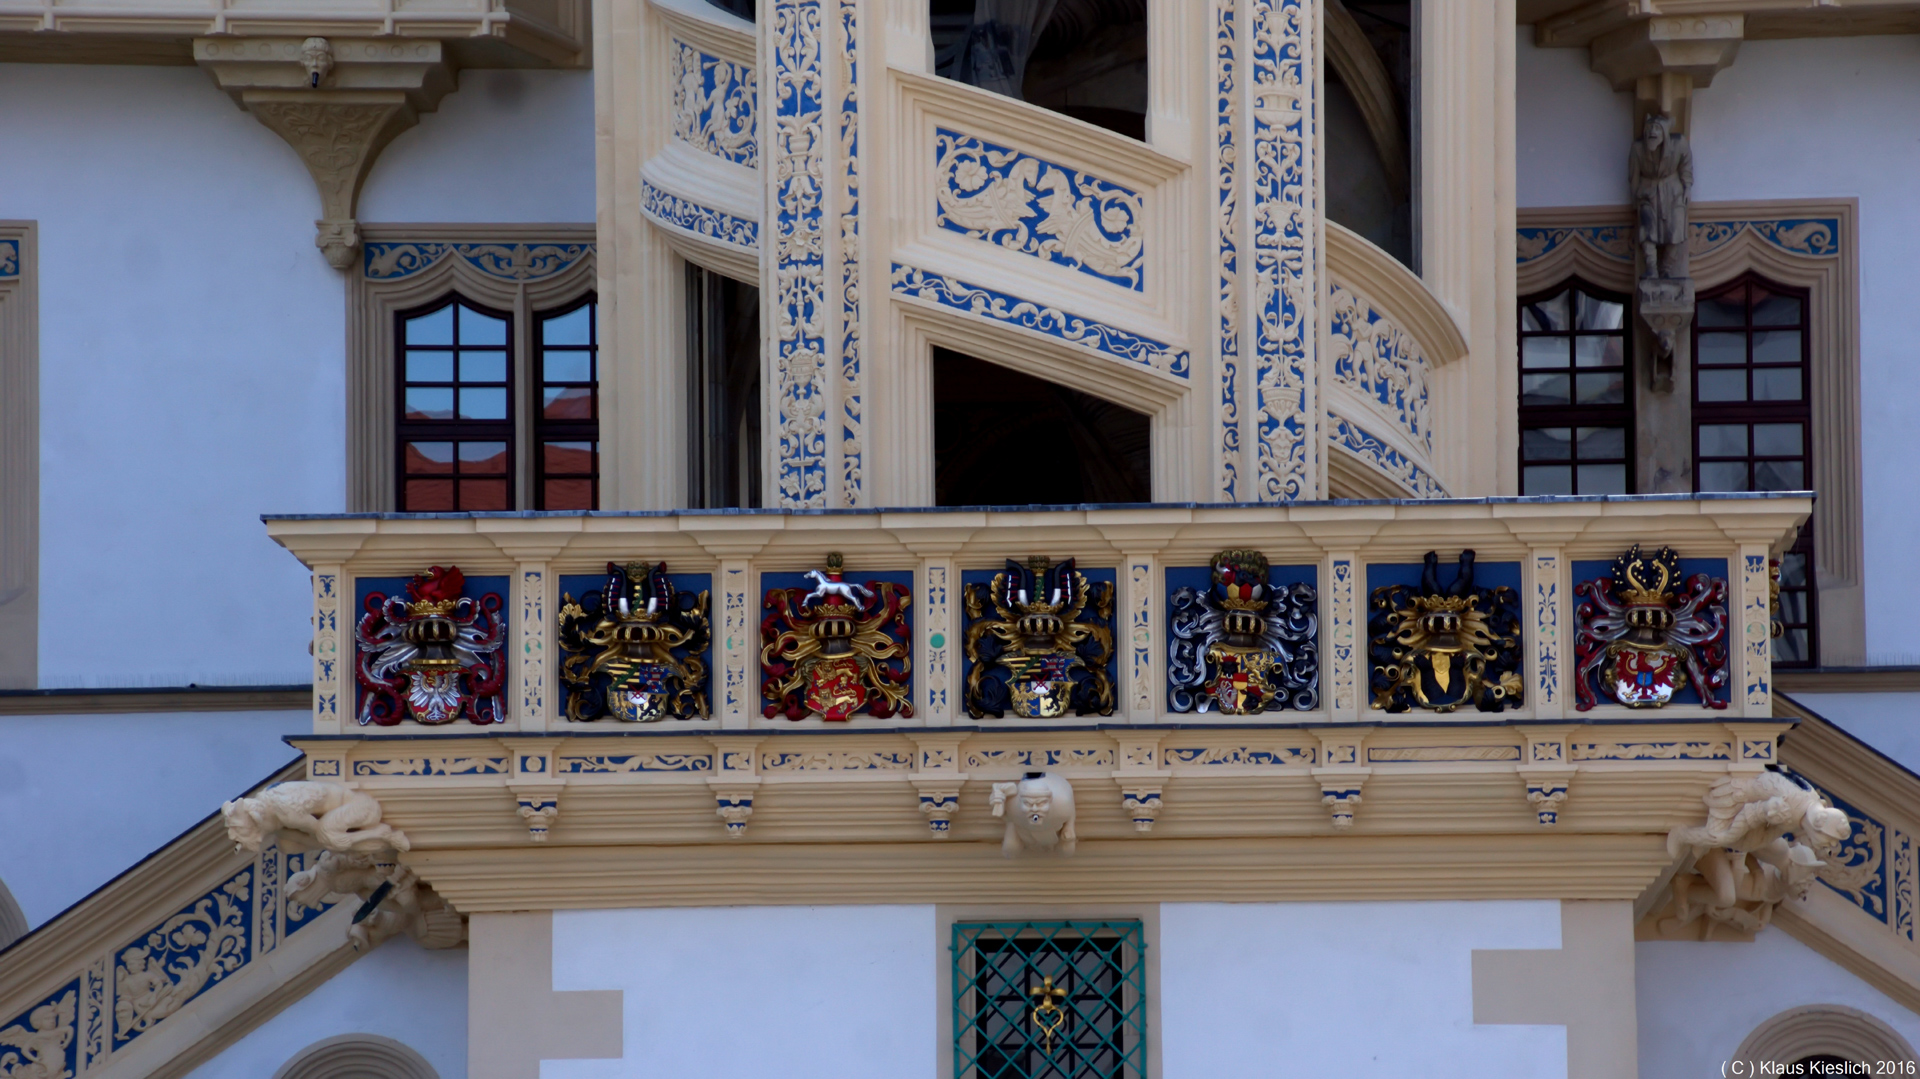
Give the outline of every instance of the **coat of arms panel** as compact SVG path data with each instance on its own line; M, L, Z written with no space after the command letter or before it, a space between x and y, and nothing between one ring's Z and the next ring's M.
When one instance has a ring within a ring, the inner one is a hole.
M506 722L503 693L507 671L502 653L507 633L502 611L510 580L503 576L468 577L456 566L437 566L410 578L358 578L355 585L358 616L355 626L356 719L363 725L393 726L409 719L429 726L462 720L481 725Z

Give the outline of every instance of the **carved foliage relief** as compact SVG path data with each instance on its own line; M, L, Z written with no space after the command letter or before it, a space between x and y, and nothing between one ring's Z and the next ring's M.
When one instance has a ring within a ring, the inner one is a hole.
M703 152L746 167L758 167L757 115L758 109L757 82L752 68L709 55L675 40L673 63L674 88L672 122L674 136Z
M1190 372L1189 353L1160 341L1049 306L939 274L894 263L891 288L896 295L912 297L1006 325L1015 326L1100 352L1107 356L1185 378Z
M827 458L826 306L824 213L825 173L822 7L820 0L773 0L771 15L775 133L772 146L776 211L773 234L776 400L779 422L776 491L781 506L818 508L826 506Z
M686 200L642 180L643 211L665 224L721 242L748 248L756 248L759 241L759 226L757 222Z
M252 904L250 900L253 868L242 869L219 888L169 918L137 942L116 954L113 1042L116 1050L180 1009L213 984L236 971L251 959Z
M1144 289L1145 264L1141 196L1134 191L1088 174L973 136L943 128L935 128L937 223L940 227L1055 263L1137 292Z
M1239 323L1241 311L1239 303L1238 196L1236 133L1238 102L1236 16L1233 0L1215 0L1216 187L1217 273L1221 394L1220 484L1223 501L1234 501L1238 498L1241 443L1238 379L1241 365Z
M858 0L839 0L838 15L841 31L840 68L839 140L844 203L840 213L841 373L841 475L843 504L851 508L862 504L864 446L862 406L861 243L858 28Z
M1258 502L1286 501L1314 496L1311 455L1315 423L1309 373L1313 331L1313 228L1309 203L1312 167L1308 154L1313 140L1309 29L1310 12L1301 0L1252 0L1250 64L1253 100L1251 135L1252 244L1254 257L1257 450L1260 464Z
M1428 363L1415 340L1365 298L1336 282L1329 288L1331 368L1336 382L1360 396L1400 429L1414 444L1432 452L1432 434L1429 416Z

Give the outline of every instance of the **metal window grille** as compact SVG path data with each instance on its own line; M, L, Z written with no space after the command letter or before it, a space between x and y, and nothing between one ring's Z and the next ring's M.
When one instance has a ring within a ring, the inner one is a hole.
M1141 922L1078 922L954 923L952 932L954 1079L1146 1079L1145 947Z

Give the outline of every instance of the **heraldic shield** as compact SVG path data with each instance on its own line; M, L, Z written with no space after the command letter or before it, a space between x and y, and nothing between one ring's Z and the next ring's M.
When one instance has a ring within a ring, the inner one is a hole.
M1724 709L1729 704L1721 692L1727 684L1727 580L1702 573L1681 580L1678 555L1669 547L1646 556L1637 544L1613 561L1608 577L1577 584L1575 663L1576 710L1588 711L1604 698L1631 708L1662 708L1691 682L1705 708Z
M564 654L560 672L567 693L566 712L571 721L592 721L607 716L628 723L652 723L668 718L693 719L708 717L708 669L702 658L711 642L708 590L693 594L677 591L664 562L650 566L637 562L624 564L608 563L604 588L576 599L562 595L557 641Z

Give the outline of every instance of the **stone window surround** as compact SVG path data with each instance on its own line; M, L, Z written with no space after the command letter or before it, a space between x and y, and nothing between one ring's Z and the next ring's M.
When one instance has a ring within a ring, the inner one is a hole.
M1883 1061L1920 1062L1912 1047L1888 1024L1864 1011L1840 1005L1818 1004L1792 1008L1770 1017L1750 1032L1730 1058L1737 1061L1791 1063L1816 1054L1829 1054L1874 1065Z
M273 1074L273 1079L441 1079L427 1060L407 1045L393 1039L374 1034L350 1033L324 1039L304 1048Z
M938 1079L953 1079L953 1005L947 948L956 922L1095 921L1136 921L1141 925L1144 944L1147 1058L1145 1072L1149 1076L1161 1076L1160 937L1160 903L1118 903L1104 904L935 904L936 964L938 991L934 994L938 1016Z
M39 364L37 326L37 225L32 221L0 220L0 689L32 688L37 685L39 504Z
M513 312L514 385L523 403L529 402L535 312L565 307L597 288L597 266L592 250L551 276L517 281L480 271L463 258L448 256L417 272L385 281L368 276L365 258L349 275L346 303L347 421L347 511L354 512L391 512L397 503L394 462L395 312L424 305L455 291L478 304ZM560 243L594 245L595 227L581 224L369 224L360 226L362 241L369 246L387 243L482 244ZM533 505L532 407L516 408L515 446L525 451L514 454L516 500L525 507ZM610 396L609 380L603 377L602 400Z
M1859 340L1858 203L1857 198L1695 202L1690 210L1693 222L1839 219L1838 253L1822 257L1791 253L1761 239L1750 229L1690 261L1697 292L1704 293L1751 271L1785 285L1809 290L1812 428L1809 447L1814 463L1812 486L1820 495L1814 509L1821 630L1819 666L1856 666L1865 663L1863 574L1864 562L1861 480ZM1600 251L1577 232L1544 255L1518 264L1516 296L1543 291L1570 277L1579 276L1598 286L1631 293L1634 285L1631 261ZM1587 230L1631 226L1630 206L1526 208L1518 212L1518 228ZM1692 445L1691 423L1670 435ZM1675 371L1676 387L1684 373Z

